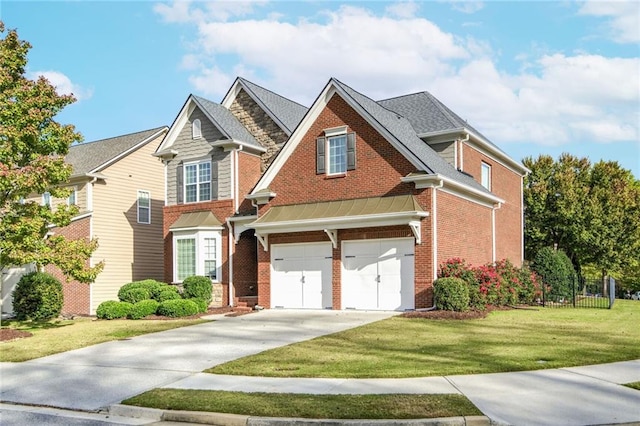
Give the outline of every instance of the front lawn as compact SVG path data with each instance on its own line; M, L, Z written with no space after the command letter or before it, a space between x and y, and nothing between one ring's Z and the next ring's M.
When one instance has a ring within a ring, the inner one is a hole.
M291 417L337 419L404 419L483 415L464 395L430 395L402 394L380 395L323 395L231 392L200 390L156 389L123 401L123 404L171 410L201 411L239 414L264 417Z
M30 333L32 336L9 341L0 342L0 362L20 362L105 342L201 323L205 320L195 319L155 320L140 320L136 321L128 320L93 320L89 318L81 318L72 320L57 320L35 322L31 321L18 321L14 320L2 321L2 328L10 328Z
M343 332L272 350L207 369L207 373L283 377L381 378L434 376L532 370L614 362L640 358L640 302L617 299L613 309L538 308L529 310L493 311L485 319L462 320L437 320L395 317Z

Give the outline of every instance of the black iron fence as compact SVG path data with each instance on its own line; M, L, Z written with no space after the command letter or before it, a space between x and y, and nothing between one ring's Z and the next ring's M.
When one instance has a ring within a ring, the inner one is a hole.
M615 280L609 276L603 280L594 279L580 279L571 277L560 285L551 286L547 285L542 288L541 295L537 301L541 306L556 308L594 308L611 309L614 303L616 291L615 286Z

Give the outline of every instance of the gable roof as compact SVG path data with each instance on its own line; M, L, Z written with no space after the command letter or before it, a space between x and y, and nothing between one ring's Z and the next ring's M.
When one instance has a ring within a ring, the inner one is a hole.
M403 116L384 107L375 101L349 87L335 78L331 78L301 123L254 188L252 196L267 188L285 162L287 158L293 151L334 93L338 94L366 120L415 166L417 170L425 175L437 176L450 183L463 188L468 192L499 202L501 201L469 175L457 170L430 147L427 143L420 139L410 122Z
M64 160L73 167L72 177L99 172L111 164L130 153L132 151L149 142L158 136L164 131L168 129L167 125L156 128L111 138L91 142L83 143L71 146Z
M196 107L200 109L207 118L221 133L228 140L237 142L261 152L266 150L228 109L224 106L198 96L190 94L184 104L171 126L167 135L156 151L154 155L161 156L171 152L171 148L183 127L186 125L189 116Z
M308 108L262 87L243 78L238 77L223 99L222 104L229 109L231 105L242 88L263 110L264 110L285 133L290 136L307 112Z
M429 92L426 91L377 101L380 105L405 117L410 122L418 136L422 138L449 133L467 133L503 160L520 172L524 172L528 170L520 163L510 158L506 153L458 115L450 109Z

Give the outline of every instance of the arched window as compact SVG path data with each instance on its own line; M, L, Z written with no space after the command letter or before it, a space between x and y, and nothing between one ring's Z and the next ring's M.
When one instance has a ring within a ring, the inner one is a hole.
M199 119L195 119L192 124L192 139L202 138L201 127L201 122Z

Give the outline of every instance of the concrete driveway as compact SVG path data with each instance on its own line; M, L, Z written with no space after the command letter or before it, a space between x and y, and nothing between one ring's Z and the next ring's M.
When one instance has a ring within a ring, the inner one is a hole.
M393 316L396 312L267 310L257 313L236 317L216 316L216 321L92 346L21 363L0 363L0 401L27 404L41 405L87 411L96 411L148 390L169 385L215 365L277 347L348 329Z

